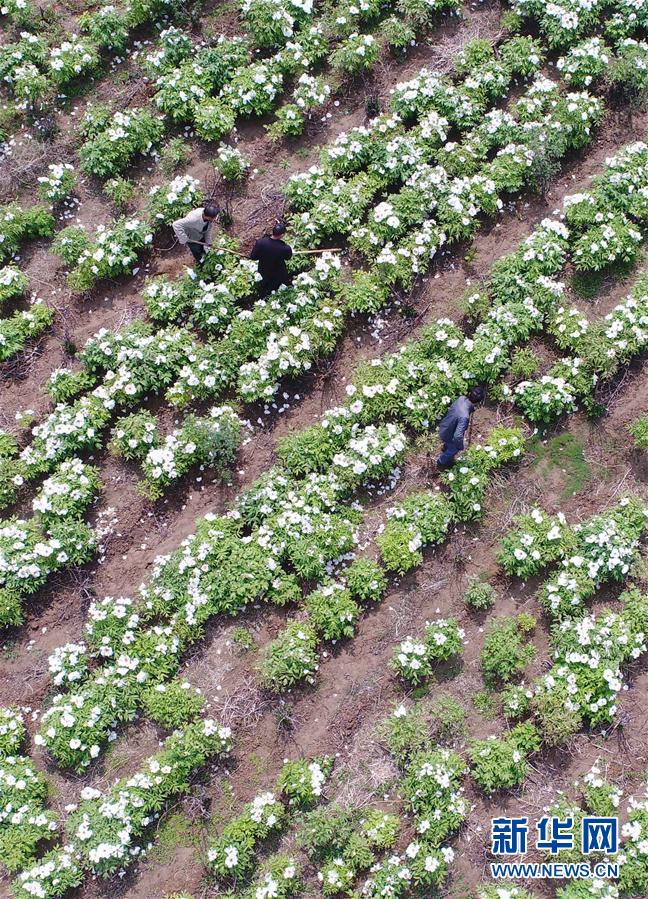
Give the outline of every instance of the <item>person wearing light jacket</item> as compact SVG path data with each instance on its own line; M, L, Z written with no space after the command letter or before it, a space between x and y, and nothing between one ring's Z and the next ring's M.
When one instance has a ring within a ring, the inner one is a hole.
M212 202L208 202L203 208L197 208L191 211L184 217L173 222L172 227L174 232L180 243L189 249L198 265L202 262L206 251L212 244L216 222L220 212L219 206Z
M439 435L443 443L442 451L437 460L437 468L442 469L451 468L458 453L464 449L464 436L469 427L471 418L476 406L483 402L485 394L483 388L475 386L469 391L468 396L461 396L453 403L439 424Z

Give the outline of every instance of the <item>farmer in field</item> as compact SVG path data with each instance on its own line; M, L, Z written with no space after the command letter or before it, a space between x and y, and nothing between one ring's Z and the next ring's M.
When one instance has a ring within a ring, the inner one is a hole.
M459 397L451 406L439 424L439 434L443 444L442 452L437 460L437 467L442 470L451 468L454 463L456 455L464 449L464 436L470 425L475 408L483 402L485 394L481 387L475 386L469 391L468 395Z
M212 244L216 222L220 212L219 206L212 202L208 202L205 206L191 211L183 218L177 220L172 223L173 230L180 243L189 249L198 265L202 262L206 252Z
M250 255L251 260L258 261L258 270L262 278L262 284L267 293L278 289L281 285L290 283L290 277L285 263L292 257L293 252L291 247L282 239L287 229L285 223L281 222L274 225L270 236L266 236L256 241Z

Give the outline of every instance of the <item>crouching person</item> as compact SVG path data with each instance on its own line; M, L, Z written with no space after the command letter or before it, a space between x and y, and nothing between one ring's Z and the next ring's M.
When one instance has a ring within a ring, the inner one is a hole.
M483 402L485 395L483 388L475 386L469 391L468 395L459 397L451 406L439 424L439 435L443 443L442 451L437 460L437 467L442 470L451 468L457 455L464 449L464 440L466 432L469 428L475 408Z

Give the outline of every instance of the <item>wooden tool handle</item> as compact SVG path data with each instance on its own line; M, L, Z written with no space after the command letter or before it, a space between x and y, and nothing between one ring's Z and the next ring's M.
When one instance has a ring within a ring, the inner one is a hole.
M227 252L236 255L240 258L249 258L244 255L233 249L225 247L218 247L214 248L213 245L209 245L203 242L191 240L186 243L191 243L199 245L207 248L208 249L214 249L221 252Z
M331 253L344 252L344 248L326 248L322 249L318 249L298 250L294 251L294 255L302 255L317 254L321 254L329 252Z

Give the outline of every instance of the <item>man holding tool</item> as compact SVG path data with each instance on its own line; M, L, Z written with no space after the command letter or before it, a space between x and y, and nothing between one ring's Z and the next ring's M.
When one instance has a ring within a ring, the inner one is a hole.
M279 222L273 227L271 236L266 236L256 241L250 255L251 260L258 261L258 270L262 278L263 287L268 293L278 289L281 285L290 283L290 277L285 263L293 256L293 249L282 239L287 229L283 222Z
M453 403L439 424L439 435L443 443L442 451L437 460L437 467L442 470L451 468L454 463L456 455L464 449L464 435L469 428L475 407L483 402L485 395L483 388L476 386L469 391L467 396L461 396Z
M202 208L197 208L191 211L183 218L177 220L172 223L173 230L180 243L186 246L191 252L198 266L202 263L205 253L211 246L213 240L215 224L221 210L216 203L210 201Z

